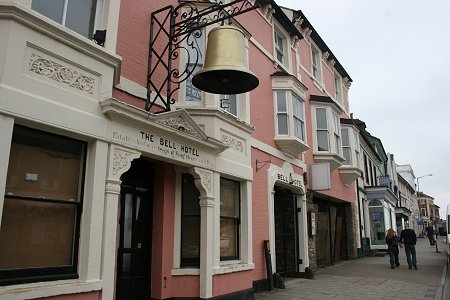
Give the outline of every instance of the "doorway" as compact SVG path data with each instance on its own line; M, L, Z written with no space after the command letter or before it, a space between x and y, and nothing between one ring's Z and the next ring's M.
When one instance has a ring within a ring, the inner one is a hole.
M152 163L143 159L139 159L132 162L130 170L122 175L122 180L120 200L119 238L117 264L117 272L116 295L116 300L145 300L150 299L151 291L151 271L152 227L153 189L154 167Z
M290 190L282 188L275 187L274 204L275 226L275 245L276 267L276 272L285 277L295 276L297 272L297 260L298 256L297 241L297 210L295 198Z

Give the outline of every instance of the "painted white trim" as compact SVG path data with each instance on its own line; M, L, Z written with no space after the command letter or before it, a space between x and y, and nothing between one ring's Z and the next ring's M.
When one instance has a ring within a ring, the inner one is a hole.
M200 269L188 268L178 268L180 269L173 268L171 271L171 275L176 276L193 275L200 275Z
M15 300L32 299L55 296L66 294L85 293L85 292L100 291L102 288L102 281L100 280L85 281L79 280L62 280L58 281L53 281L6 286L0 287L0 298L2 299Z
M299 265L299 271L303 272L305 267L309 266L307 225L306 210L306 190L303 181L303 177L295 173L294 173L291 163L285 162L281 168L272 164L270 166L267 170L268 197L269 237L271 252L271 258L272 270L276 270L276 254L275 231L274 199L275 192L274 188L277 183L292 190L294 196L297 200L297 208L300 208L302 212L298 216L298 242L297 246L299 250L299 255L303 260L303 264ZM282 174L287 177L291 175L293 179L301 183L301 186L288 185L277 178L277 174Z
M11 143L12 139L12 135L14 124L14 118L1 114L0 115L0 138L2 142L0 144L0 179L1 177L0 184L0 199L0 224L1 226L2 213L3 211L4 199L3 195L5 195L6 183L7 173L9 162Z
M298 159L292 158L285 155L279 150L251 137L248 140L250 147L260 150L275 157L285 161L291 163L291 164L301 168L306 171L307 167L306 163L305 162Z
M255 265L252 263L243 263L240 261L232 261L232 263L228 265L224 265L222 262L222 264L219 268L215 268L214 271L214 275L225 274L236 272L246 271L251 270L255 268Z

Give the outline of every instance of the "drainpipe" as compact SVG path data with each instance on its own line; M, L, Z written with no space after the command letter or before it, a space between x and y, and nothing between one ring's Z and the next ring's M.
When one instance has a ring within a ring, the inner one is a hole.
M356 182L357 192L357 199L358 207L359 219L358 217L359 223L359 231L360 237L361 251L361 255L364 256L365 256L365 248L363 244L362 225L362 219L364 216L364 211L362 207L361 206L361 201L359 187L359 183L358 178Z

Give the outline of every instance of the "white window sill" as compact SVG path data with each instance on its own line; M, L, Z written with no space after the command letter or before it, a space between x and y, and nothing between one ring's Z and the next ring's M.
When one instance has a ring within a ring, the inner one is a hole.
M324 90L324 88L321 82L320 82L314 77L312 77L314 86L316 86L319 90L323 92Z
M255 267L253 263L244 263L240 261L229 261L227 262L221 262L221 266L217 268L214 269L214 274L225 274L229 273L245 271L254 269L254 267Z
M178 269L172 269L171 271L171 275L175 276L192 275L200 275L200 270L195 268L180 268Z
M0 287L0 299L16 300L40 298L68 294L83 293L87 292L100 291L104 285L100 279L95 280L83 281L78 279L76 280L64 280L43 282L22 284L13 285Z

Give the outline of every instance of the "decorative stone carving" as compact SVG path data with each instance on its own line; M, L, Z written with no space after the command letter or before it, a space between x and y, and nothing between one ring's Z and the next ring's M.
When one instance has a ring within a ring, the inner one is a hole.
M230 148L242 153L244 152L244 146L242 141L227 135L223 134L222 134L221 138L221 142Z
M343 83L344 85L347 89L351 87L351 82L349 78L348 77L344 77L346 78L343 78Z
M191 173L194 176L195 180L195 184L200 191L201 192L201 196L206 197L211 197L213 194L212 178L213 174L212 172L207 170L195 167L194 167Z
M307 41L310 42L312 41L311 37L312 31L313 30L307 27L305 28L304 28L303 32L302 32Z
M158 121L162 124L175 129L183 132L197 138L200 138L200 136L196 129L190 124L180 117L173 117L171 118L165 119Z
M120 194L120 189L121 191L120 185L120 181L115 181L107 180L106 184L106 188L105 189L107 193L118 194Z
M334 59L331 59L327 61L327 64L332 68L333 68L336 62Z
M95 78L84 75L77 71L45 58L33 52L31 55L29 66L30 71L53 80L64 84L70 87L90 94L94 93L95 82L96 82Z
M299 39L296 35L292 40L292 48L297 49L299 44Z
M141 156L139 152L128 151L125 149L114 147L112 154L109 154L113 156L110 157L111 163L109 180L119 180L120 176L130 168L132 160L133 160Z
M327 51L322 54L322 58L325 60L329 60L328 59L330 55L331 54Z
M300 31L301 31L301 26L304 21L304 19L300 17L296 18L293 21L294 26Z
M265 18L269 20L270 22L272 19L272 17L275 11L275 9L270 5L266 5L264 8L263 15L264 13Z

